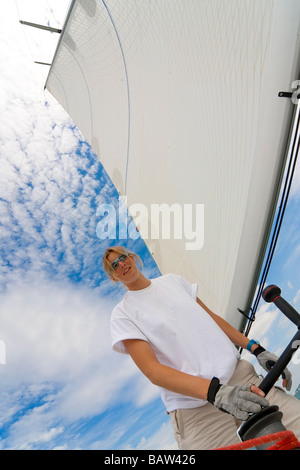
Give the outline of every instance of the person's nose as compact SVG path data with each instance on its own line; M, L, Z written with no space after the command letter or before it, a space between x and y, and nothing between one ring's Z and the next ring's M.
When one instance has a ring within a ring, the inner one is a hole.
M118 263L121 268L123 268L126 262L126 260L122 261L119 261Z

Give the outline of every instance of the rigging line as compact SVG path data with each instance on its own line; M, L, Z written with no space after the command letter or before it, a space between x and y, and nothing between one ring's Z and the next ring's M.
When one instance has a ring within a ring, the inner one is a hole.
M25 33L23 26L22 28L22 32L24 36L25 42L26 42L29 53L31 56L33 62L34 62L34 58L32 50L30 46L30 45L26 32ZM20 12L18 4L18 0L15 0L15 5L17 12L17 14L19 22L20 22L21 19Z
M284 216L288 200L293 178L294 173L296 165L299 148L299 131L300 119L298 114L296 130L296 135L291 146L290 158L283 191L280 206L279 205L278 227L275 227L273 238L273 242L270 247L272 247L268 262L268 266L270 266L273 255L275 251L276 246ZM267 276L267 271L262 279L265 280Z
M277 217L269 250L263 273L261 279L259 288L256 299L252 308L252 312L250 320L247 328L246 337L249 332L252 324L255 318L256 311L261 298L261 294L268 274L275 251L283 220L285 211L287 204L291 187L294 171L295 171L297 156L299 149L299 143L298 141L296 156L293 166L290 178L289 175L292 162L292 155L289 164L289 168L288 173L286 177L283 194L279 208L279 212Z
M7 222L10 216L10 210L14 202L16 202L16 195L17 191L20 186L17 186L17 180L15 179L12 183L9 191L6 198L1 198L7 205L7 210L5 215L3 219L0 223L0 241L2 241L4 237L5 230L7 225ZM16 171L21 175L22 170L25 159L28 157L26 149L24 149L18 139L17 140L20 146L21 152L22 157L19 166L13 165ZM26 32L25 32L23 27L21 27L22 33L24 37L28 50L29 54L34 62L34 58L28 37ZM20 18L20 11L18 3L18 0L14 1L16 9L17 17L20 23L21 16Z
M125 176L124 189L125 197L127 194L127 187L128 167L129 160L130 138L130 131L131 117L130 100L130 96L129 81L126 61L124 52L121 40L115 23L111 13L105 1L101 0L108 14L115 32L120 48L125 72L127 88L128 113L128 126L127 149L127 156L126 161Z
M23 33L26 44L33 63L40 63L38 62L37 62L34 56L37 52L39 53L43 50L41 46L35 37L35 34L30 34L30 29L35 29L33 28L22 27L22 33ZM15 0L15 6L17 11L17 15L20 23L23 25L35 26L35 28L46 29L43 25L37 25L36 23L32 23L22 20L18 3L17 4L18 0ZM35 47L35 52L34 54L31 46L32 46L33 43ZM50 10L50 15L54 13L53 12L49 6ZM58 32L57 28L52 28L57 30L56 32ZM50 19L48 22L50 23Z
M293 132L291 138L290 145L289 143L290 156L283 189L280 203L271 241L270 246L259 286L259 289L255 300L251 309L251 316L246 328L245 335L248 335L253 322L255 318L255 316L264 286L271 264L275 251L283 220L292 184L294 174L296 167L300 144L300 106L298 102L296 114L294 119Z
M57 25L61 28L62 24L61 26L61 21L58 21L54 14L54 12L51 6L50 5L48 0L47 1L47 3L50 13L53 17Z

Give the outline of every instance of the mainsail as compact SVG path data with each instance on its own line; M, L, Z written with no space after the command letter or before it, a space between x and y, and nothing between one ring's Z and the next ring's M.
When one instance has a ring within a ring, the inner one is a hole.
M98 156L121 196L126 196L128 207L138 203L148 208L149 224L141 224L141 233L161 271L177 273L198 284L198 295L209 308L224 317L239 329L243 318L237 310L248 311L255 291L271 225L286 157L286 149L294 109L293 100L277 96L280 91L290 91L293 82L299 78L299 30L300 0L73 0L71 5L45 86L67 111ZM152 204L179 204L181 208L204 204L204 244L187 250L185 237L151 238L151 208Z

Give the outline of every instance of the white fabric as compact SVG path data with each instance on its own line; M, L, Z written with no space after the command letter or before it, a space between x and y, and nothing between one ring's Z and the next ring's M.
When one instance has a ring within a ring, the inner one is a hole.
M148 341L161 364L169 366L186 373L210 379L214 376L218 377L222 383L227 383L235 369L239 356L235 347L206 311L196 302L197 285L189 283L179 275L167 274L151 281L151 285L147 288L137 291L128 291L121 302L114 308L111 319L111 330L113 350L126 354L126 349L122 341L126 339L138 339ZM182 408L192 408L204 405L206 401L184 396L161 388L162 399L168 412Z
M239 329L243 317L237 309L248 312L255 291L280 179L292 114L294 107L289 99L278 98L278 91L289 91L293 82L299 78L299 30L300 0L75 0L72 5L46 84L47 88L65 108L95 151L120 194L125 195L133 216L138 215L132 207L141 204L148 209L139 230L162 273L177 273L198 284L200 297L207 306ZM170 226L171 236L165 240L151 212L152 204L180 204L184 221L175 228L184 228L182 237L175 238L172 222ZM204 228L204 245L202 249L186 250L187 234L186 227L199 234ZM205 204L204 225L197 223L196 204ZM192 223L184 209L185 205L193 204ZM159 240L152 235L152 228L159 229Z

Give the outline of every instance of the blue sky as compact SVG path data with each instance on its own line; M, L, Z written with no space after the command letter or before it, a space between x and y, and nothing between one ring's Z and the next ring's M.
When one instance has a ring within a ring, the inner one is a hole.
M111 309L125 292L106 279L101 266L101 254L112 240L99 240L95 232L99 219L96 214L98 205L115 201L118 196L96 156L66 114L48 93L43 91L47 69L34 64L34 60L51 61L57 38L54 34L32 31L17 22L21 19L61 26L69 1L35 1L28 0L7 2L1 1L5 14L1 15L0 50L2 64L0 94L1 109L0 134L1 181L0 188L0 340L6 344L6 364L0 364L0 449L176 449L171 427L157 390L138 372L130 359L112 352L109 334L109 321ZM280 285L284 296L300 310L300 243L299 238L300 214L300 173L298 169L268 282ZM258 339L274 352L279 352L291 338L295 328L272 306L262 303L250 336ZM145 274L151 278L160 274L149 255L143 241L128 243L145 261ZM300 381L299 364L291 364L295 379L295 387Z

